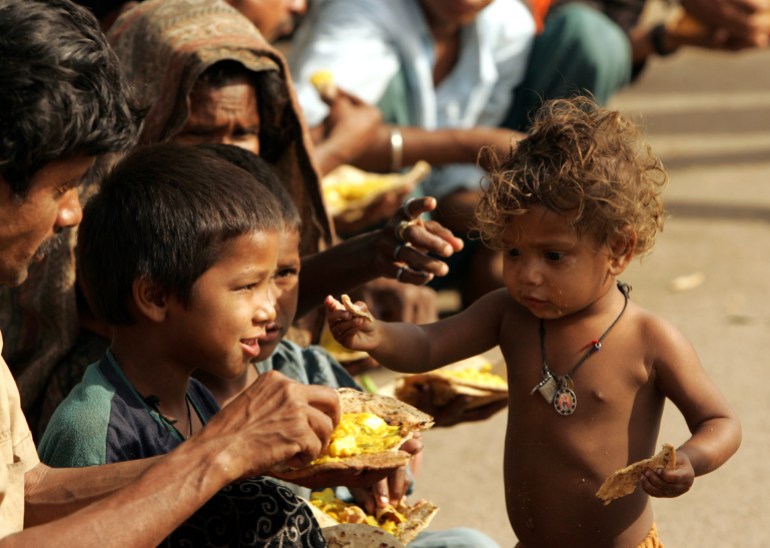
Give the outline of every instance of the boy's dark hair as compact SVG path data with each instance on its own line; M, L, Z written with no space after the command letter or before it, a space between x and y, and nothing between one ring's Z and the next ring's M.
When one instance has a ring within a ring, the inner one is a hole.
M133 282L141 277L152 280L163 293L176 296L184 304L188 304L192 286L199 277L217 261L230 239L254 231L282 231L283 225L276 199L248 173L207 151L173 144L158 144L137 149L117 164L104 180L99 191L86 206L78 238L77 263L88 301L97 318L113 325L133 323L128 307Z
M271 165L261 158L248 150L232 145L217 143L196 144L198 148L212 152L221 158L249 172L257 181L263 185L274 195L277 200L286 229L299 231L301 227L301 217L288 191Z
M265 70L258 72L254 72L238 61L232 60L224 60L213 64L200 75L193 89L203 87L218 88L228 84L238 77L246 77L253 85L256 92L260 122L259 140L260 144L260 156L270 163L275 163L293 137L290 116L290 95L285 81L281 79L279 73L273 70Z
M93 14L67 0L0 0L0 172L15 193L21 196L25 193L34 174L47 163L80 155L95 156L102 153L127 149L135 142L142 113L132 102L128 87L122 76L117 58L109 47Z

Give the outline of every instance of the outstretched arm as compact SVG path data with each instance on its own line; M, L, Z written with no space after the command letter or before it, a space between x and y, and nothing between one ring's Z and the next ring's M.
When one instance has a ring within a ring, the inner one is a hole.
M669 497L679 496L690 489L695 477L711 472L726 462L738 449L741 439L741 426L736 414L718 388L708 376L693 348L681 333L672 326L658 319L650 322L648 326L653 343L649 346L656 349L655 366L656 384L660 391L676 405L683 415L692 434L690 438L677 449L676 469L657 472L648 471L642 481L643 488L652 496Z
M436 206L436 200L429 196L408 201L383 228L349 239L321 252L304 258L302 264L298 318L321 305L325 296L330 293L335 294L352 290L356 287L379 277L396 278L400 281L417 285L425 284L435 276L447 275L448 267L442 260L463 248L463 242L440 224L433 221L416 220L424 213L432 211ZM402 222L411 223L403 230L398 230ZM405 267L399 276L401 266Z
M385 322L353 316L341 303L332 297L327 297L326 303L330 328L335 338L347 348L366 351L382 365L392 370L410 373L429 371L461 359L484 352L498 344L500 326L507 295L505 288L486 295L458 314L434 323L421 325L399 322ZM357 303L361 308L365 308L365 303Z

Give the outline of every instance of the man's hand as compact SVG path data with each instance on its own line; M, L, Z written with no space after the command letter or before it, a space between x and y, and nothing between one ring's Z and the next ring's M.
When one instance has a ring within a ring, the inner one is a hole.
M736 49L743 47L765 47L770 45L770 0L681 0L682 7L696 19L717 34L721 33L726 35L722 40L725 44L725 48Z
M304 466L321 453L328 443L332 432L340 417L338 396L332 388L316 385L304 385L294 381L275 371L270 371L262 375L238 397L216 415L197 436L199 444L208 440L222 447L221 457L226 468L233 480L264 474L277 464L285 463L294 467Z
M381 230L377 245L376 267L382 276L394 278L398 281L418 285L426 284L435 276L445 276L448 272L448 266L436 256L445 258L462 249L464 244L461 239L454 236L451 231L435 221L425 221L420 216L435 209L437 204L435 198L429 197L409 199Z

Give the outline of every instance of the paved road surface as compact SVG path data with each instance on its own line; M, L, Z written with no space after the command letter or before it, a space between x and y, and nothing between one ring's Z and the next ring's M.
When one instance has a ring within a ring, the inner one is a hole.
M770 229L770 51L737 55L686 52L652 64L639 82L613 99L612 106L642 122L652 145L670 171L671 182L664 196L671 216L651 255L642 262L635 262L623 278L633 286L632 299L669 319L691 339L711 377L719 384L742 418L745 439L737 455L718 471L698 479L690 493L676 499L655 499L656 522L667 548L724 547L770 547L770 427L766 426L770 410ZM501 414L483 423L432 431L425 436L425 469L418 481L416 495L435 501L441 508L432 528L466 525L483 530L505 547L516 544L505 513L502 477L502 458L505 417ZM667 405L660 440L681 444L689 434L675 407ZM688 275L702 276L703 284L688 291L671 291L671 280Z

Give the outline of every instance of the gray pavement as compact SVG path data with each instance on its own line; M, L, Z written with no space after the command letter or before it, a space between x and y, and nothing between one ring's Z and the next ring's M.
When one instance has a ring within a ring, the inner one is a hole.
M667 548L712 547L770 547L770 522L766 518L770 502L770 430L765 419L770 411L770 373L765 366L770 358L770 155L770 51L733 55L686 51L667 59L655 60L637 84L624 91L610 104L640 122L647 130L648 140L669 169L671 181L664 195L670 215L651 255L635 263L622 278L633 286L632 299L672 321L692 341L709 373L738 411L743 423L744 441L737 455L716 472L697 479L690 493L675 499L655 499L654 506L660 534ZM481 529L504 546L513 546L516 541L508 523L503 494L502 463L505 417L501 414L485 422L434 430L425 435L424 469L417 483L416 496L430 499L441 508L432 525L433 530L463 525ZM674 406L667 405L659 441L680 444L688 437L687 428ZM672 281L680 277L703 282L685 291L672 290ZM389 374L377 371L375 381L384 382Z

